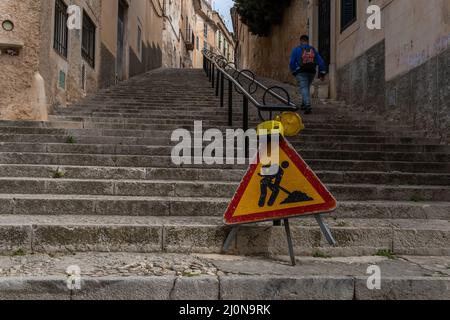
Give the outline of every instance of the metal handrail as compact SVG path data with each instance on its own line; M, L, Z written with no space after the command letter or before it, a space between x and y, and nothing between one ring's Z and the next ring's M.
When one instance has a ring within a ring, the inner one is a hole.
M286 104L287 105L291 106L296 107L295 111L299 110L298 109L298 108L295 104L288 100L282 97L272 90L275 87L268 87L256 80L251 78L246 73L242 73L242 75L250 81L254 81L254 83L258 85L260 88L266 91L266 93L270 93L273 97L278 99L281 102ZM235 67L230 66L230 68L231 68L237 72L239 72L239 70ZM245 69L241 71L244 71L249 69ZM282 87L278 87L276 88L280 88Z
M299 109L295 104L291 102L290 95L285 89L278 86L268 87L256 80L253 72L247 69L242 70L238 70L233 62L229 62L226 58L209 50L205 49L202 51L204 58L204 62L203 67L212 85L216 90L216 96L220 96L221 107L224 107L224 84L227 79L229 83L228 101L229 111L228 123L231 127L233 124L232 87L243 96L243 110L244 114L243 125L243 130L248 130L248 105L250 101L258 110L258 114L261 120L265 121L262 112L269 112L271 119L274 112L279 112L290 111L295 112ZM269 94L281 103L278 105L266 105L266 97ZM253 95L260 88L264 90L263 101L259 103ZM241 76L251 82L248 86L248 90L245 89L240 81ZM275 92L274 89L283 91L287 98L284 98Z

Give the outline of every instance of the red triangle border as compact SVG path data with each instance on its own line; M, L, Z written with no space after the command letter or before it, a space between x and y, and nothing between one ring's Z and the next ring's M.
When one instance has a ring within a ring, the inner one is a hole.
M253 214L236 217L232 217L243 196L257 168L259 163L251 164L224 215L224 222L228 225L233 225L269 221L323 213L333 212L337 206L337 201L331 194L305 162L300 156L284 138L280 137L280 147L303 174L308 181L316 190L325 202L321 204L285 209L264 212L264 213Z

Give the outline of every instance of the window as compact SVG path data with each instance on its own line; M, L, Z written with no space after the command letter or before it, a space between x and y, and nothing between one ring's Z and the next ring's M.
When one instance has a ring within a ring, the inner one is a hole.
M208 36L208 26L205 22L204 24L204 37L207 38Z
M200 41L198 35L196 38L196 47L198 51L200 46Z
M55 0L55 12L54 35L54 49L63 57L67 58L68 44L68 31L67 24L68 16L67 12L68 6L61 0Z
M357 5L356 0L341 0L341 32L343 31L351 25L357 20Z
M85 12L83 12L83 16L82 39L82 56L91 67L95 69L95 58L96 30L96 26Z

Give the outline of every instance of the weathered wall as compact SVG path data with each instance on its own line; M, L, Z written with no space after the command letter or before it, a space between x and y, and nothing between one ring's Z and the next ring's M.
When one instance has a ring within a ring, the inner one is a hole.
M195 45L193 53L193 67L196 68L202 68L203 66L203 59L201 51L203 50L204 46L204 37L203 33L204 21L199 15L197 15L195 24L194 28L195 38Z
M163 64L162 59L163 54L162 49L162 31L164 22L162 14L162 0L151 0L148 6L146 22L146 27L145 27L147 35L146 54L145 53L146 59L147 70L151 70L162 67Z
M382 29L373 31L365 27L365 14L366 6L358 6L358 21L343 32L336 35L338 40L336 49L338 74L337 81L337 89L339 98L386 116L390 120L396 120L425 129L428 133L441 135L444 140L450 135L449 69L450 31L450 2L446 0L421 1L417 0L380 0L371 2L382 6ZM337 16L338 26L340 21Z
M101 32L100 63L99 88L105 88L114 85L116 82L116 65L117 43L117 32L118 0L109 0L107 5L102 5L101 26Z
M217 51L221 53L229 62L234 62L234 54L235 46L233 36L227 28L220 15L218 12L213 12L213 20L217 27L215 39L215 47Z
M413 69L390 80L386 84L386 112L388 116L394 119L406 121L416 127L425 129L429 133L438 133L442 138L450 143L450 48L428 60L423 64Z
M337 64L338 68L347 64L360 56L370 48L384 39L386 43L386 80L390 80L397 76L415 68L432 57L437 55L450 46L450 0L431 0L427 1L417 0L374 0L369 3L379 5L382 9L382 30L370 30L365 26L367 14L366 13L367 5L358 5L358 21L341 33L340 28L336 28L337 46ZM336 20L339 27L340 24L340 7L338 3L336 13Z
M162 66L162 35L164 14L163 9L163 0L135 0L127 2L128 6L126 12L126 22L124 64L124 77L125 79ZM116 71L117 42L118 6L118 0L107 0L107 3L102 6L102 34L101 81L101 87L107 87L116 83L117 69ZM138 25L141 29L141 53L138 49Z
M96 91L99 86L99 78L101 49L100 36L101 0L76 0L66 1L67 6L74 4L81 7L89 16L96 26L95 65L93 69L81 56L81 46L82 34L81 30L69 30L68 49L68 54L67 58L62 56L54 50L53 44L55 9L55 0L42 1L42 13L40 38L41 48L39 59L39 70L45 81L48 101L51 106L63 106L77 101L88 94ZM86 86L85 90L82 89L82 63L86 68ZM62 88L59 84L59 79L61 70L66 75L65 88Z
M75 102L90 93L115 84L118 78L117 61L118 54L117 47L118 0L63 0L68 5L76 4L90 16L97 28L96 33L95 64L93 68L82 59L81 49L82 31L69 29L68 56L64 58L53 49L54 35L55 0L0 0L0 19L12 19L17 27L13 32L0 31L0 38L8 37L24 42L25 46L19 56L0 56L0 118L15 119L46 119L47 109ZM195 24L196 14L192 0L174 1L170 0L124 0L126 7L123 79L160 67L192 67L193 52L187 50L185 42L181 37L180 30L185 27L181 22L188 20ZM82 90L82 65L86 66L86 89ZM138 41L138 26L142 27L141 52L140 53ZM59 79L62 71L65 76L65 84L61 87ZM43 114L41 106L47 96ZM210 34L210 40L214 42L214 35ZM40 95L37 88L43 88Z
M283 81L294 83L294 79L290 73L288 68L290 55L293 49L299 45L299 38L301 34L307 34L307 28L308 20L307 15L308 1L304 0L293 0L289 8L285 11L282 24L274 27L269 37L259 37L251 34L246 25L239 22L236 30L238 37L237 60L239 67L251 69L259 75L268 77Z
M382 41L370 48L351 62L339 68L337 74L337 89L338 95L341 99L345 99L348 103L362 105L367 109L380 113L385 111L385 42Z
M164 52L163 59L163 67L174 68L180 67L181 51L181 38L180 31L181 9L181 1L173 1L165 0L165 14L167 17L164 21L163 37L162 50Z
M14 40L23 42L24 46L19 56L0 55L0 118L5 119L41 119L42 116L36 106L35 95L32 91L33 79L35 74L38 70L39 50L39 31L41 11L40 5L40 1L26 0L22 1L10 0L2 0L0 3L0 23L6 20L11 20L15 25L15 29L11 32L7 32L0 28L0 38L5 41Z
M198 38L198 49L196 44L193 56L194 56L194 68L203 68L203 57L202 50L206 48L213 51L217 53L216 33L218 29L217 19L214 18L218 14L212 10L211 1L207 0L198 1L201 5L196 12L197 12L196 35ZM207 25L207 33L205 36L205 25Z

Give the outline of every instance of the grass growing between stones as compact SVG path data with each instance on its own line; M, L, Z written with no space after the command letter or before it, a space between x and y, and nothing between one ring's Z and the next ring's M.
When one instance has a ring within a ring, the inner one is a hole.
M340 227L347 227L348 225L348 223L344 221L341 221L337 223L337 226Z
M316 258L328 259L332 257L318 250L317 250L313 253L313 257Z
M64 177L65 175L65 173L61 170L59 168L54 172L53 177L55 179L60 179Z
M12 256L25 256L27 254L25 250L21 248L18 249L12 253Z
M396 257L394 253L390 250L389 250L384 249L380 250L374 255L378 256L385 257L391 260L395 259Z
M75 144L76 142L75 138L73 136L69 136L66 141L67 144Z

